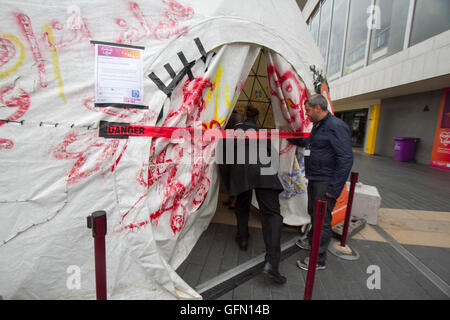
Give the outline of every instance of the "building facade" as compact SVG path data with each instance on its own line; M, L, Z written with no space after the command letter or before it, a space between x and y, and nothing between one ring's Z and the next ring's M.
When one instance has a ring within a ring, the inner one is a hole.
M352 131L352 146L362 148L366 153L394 157L394 137L414 137L420 139L416 146L414 161L419 163L432 164L432 155L435 144L437 128L440 124L445 102L446 88L450 87L450 0L310 0L297 1L312 34L326 62L325 73L329 83L335 114L348 123Z

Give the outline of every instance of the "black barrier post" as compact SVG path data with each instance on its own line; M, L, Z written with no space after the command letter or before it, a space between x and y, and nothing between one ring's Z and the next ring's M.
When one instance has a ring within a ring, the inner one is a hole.
M341 247L345 247L348 233L349 224L351 216L352 207L353 199L355 188L356 183L358 179L358 173L352 172L350 181L351 181L346 212L345 220L341 239Z
M313 239L309 258L308 267L307 277L305 287L304 300L311 300L313 289L315 274L319 251L322 229L323 221L325 216L327 205L326 200L316 199L315 218L313 229Z
M107 232L107 226L106 211L97 211L91 214L93 215L87 217L87 227L92 229L92 234L94 238L95 262L96 286L96 292L97 300L107 300L106 268L105 236Z

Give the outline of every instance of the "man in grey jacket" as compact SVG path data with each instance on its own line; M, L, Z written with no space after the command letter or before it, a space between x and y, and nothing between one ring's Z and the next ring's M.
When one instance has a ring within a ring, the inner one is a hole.
M313 123L313 128L309 137L302 139L288 139L289 142L298 146L304 147L305 171L306 178L308 179L308 212L311 217L311 221L312 227L308 234L306 239L299 240L297 244L301 249L309 250L311 246L314 227L314 220L316 198L327 199L327 208L322 229L317 269L321 270L326 268L326 259L327 249L332 236L332 227L331 225L332 217L331 213L342 191L352 167L353 163L353 154L352 150L350 130L347 124L340 119L332 115L328 110L328 102L321 94L316 94L309 97L305 102L305 109L307 115ZM296 262L301 269L308 270L309 257Z

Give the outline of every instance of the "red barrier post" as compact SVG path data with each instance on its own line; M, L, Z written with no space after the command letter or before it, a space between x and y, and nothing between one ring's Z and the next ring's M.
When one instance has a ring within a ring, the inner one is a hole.
M355 188L356 183L358 179L358 173L352 172L351 174L350 185L350 189L348 197L348 201L346 211L345 219L341 240L341 247L345 247L348 233L348 229L351 216L352 207L353 199Z
M325 216L327 205L326 200L316 199L315 217L313 235L313 239L309 259L307 276L304 295L304 300L311 300L317 263L320 244L322 229L323 221Z
M96 285L96 292L97 300L107 300L106 266L105 236L107 232L107 228L106 211L95 211L92 215L87 217L87 221L88 227L92 229L92 234L94 238L95 265Z

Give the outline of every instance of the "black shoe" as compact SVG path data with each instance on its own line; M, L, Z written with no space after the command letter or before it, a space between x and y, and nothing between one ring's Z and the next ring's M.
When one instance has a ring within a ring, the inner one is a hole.
M277 269L276 271L269 262L266 262L264 266L264 268L263 272L269 279L277 284L281 284L279 285L285 284L287 280L286 277L282 276Z
M235 241L236 241L238 245L241 250L246 251L248 248L248 238L242 238L238 236L235 237Z

